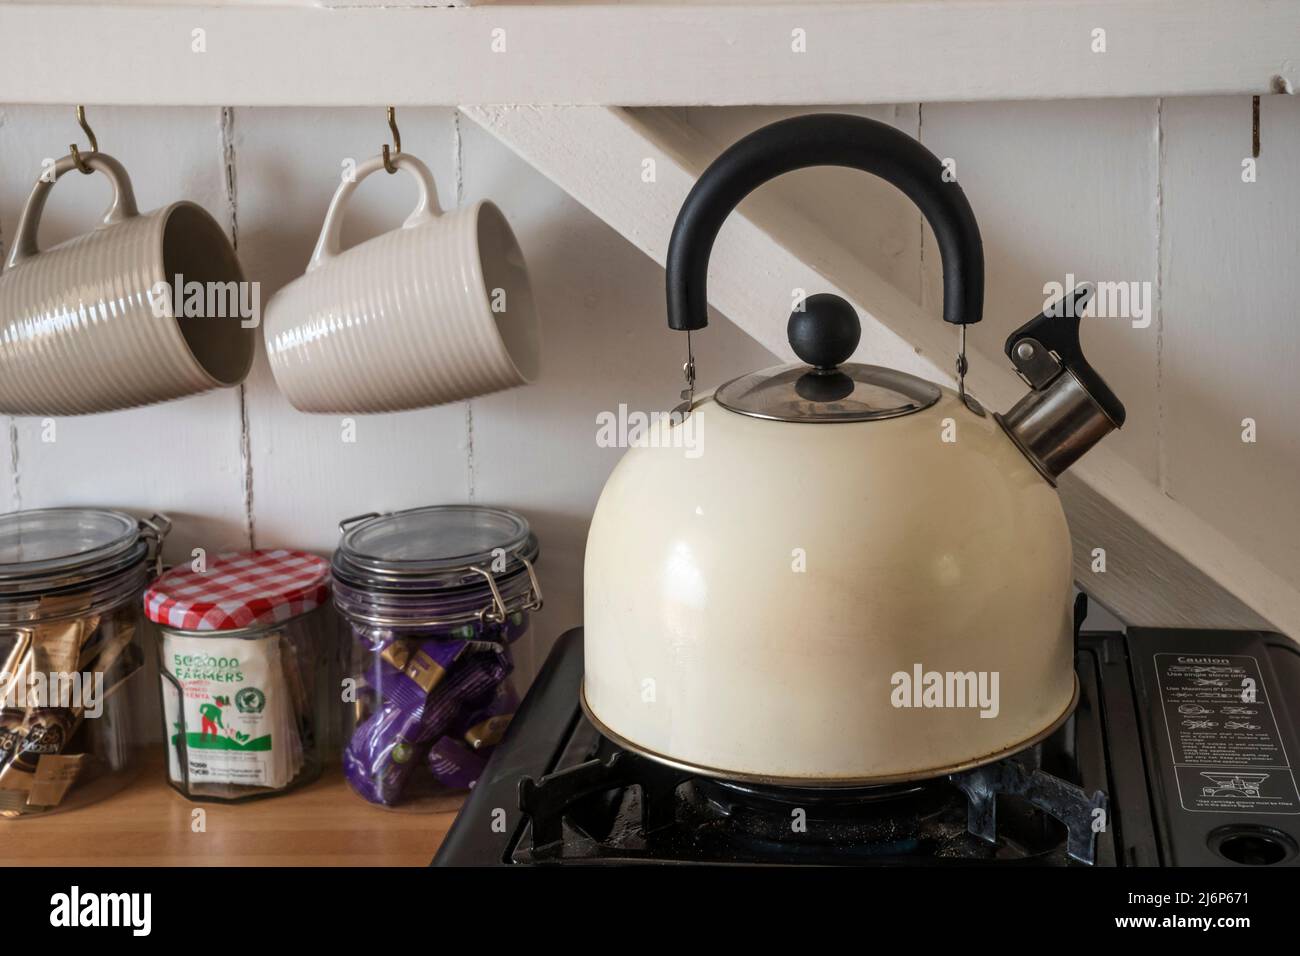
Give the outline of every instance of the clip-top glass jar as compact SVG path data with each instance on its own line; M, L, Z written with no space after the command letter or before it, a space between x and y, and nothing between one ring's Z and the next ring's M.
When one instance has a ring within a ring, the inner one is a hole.
M159 549L171 522L158 514L144 522L117 511L58 508L0 514L0 817L10 818L85 805L119 790L134 778L144 746L141 694L144 655L141 643L141 594L156 571Z
M492 749L501 738L519 701L506 680L514 667L510 645L529 631L530 613L542 607L542 595L533 566L540 547L525 518L509 510L455 504L361 516L341 522L342 538L332 560L335 601L353 634L353 728L343 754L344 770L351 787L362 797L380 806L422 810L439 809L441 795L473 786Z
M278 549L220 555L200 567L178 566L160 577L145 595L146 613L160 628L159 657L169 784L191 800L238 802L284 793L318 778L322 764L322 740L329 703L331 640L328 561L306 552Z

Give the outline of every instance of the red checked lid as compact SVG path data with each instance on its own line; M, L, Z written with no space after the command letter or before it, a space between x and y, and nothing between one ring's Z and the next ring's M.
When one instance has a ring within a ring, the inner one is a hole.
M315 609L329 599L328 562L310 553L288 550L261 550L217 556L202 572L187 566L177 567L161 576L145 593L145 609L149 619L167 628L191 631L219 631L273 625Z

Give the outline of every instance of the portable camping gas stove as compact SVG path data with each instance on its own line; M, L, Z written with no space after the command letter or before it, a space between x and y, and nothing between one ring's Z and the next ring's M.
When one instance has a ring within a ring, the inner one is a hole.
M699 777L620 748L597 733L577 704L583 667L581 629L563 634L433 861L435 865L760 864L1145 866L1149 865L1300 864L1300 802L1291 755L1300 754L1295 707L1300 698L1300 648L1279 634L1248 632L1131 629L1126 633L1081 633L1075 645L1080 698L1074 715L1049 738L1009 758L957 775L915 783L863 788L798 789L756 786Z

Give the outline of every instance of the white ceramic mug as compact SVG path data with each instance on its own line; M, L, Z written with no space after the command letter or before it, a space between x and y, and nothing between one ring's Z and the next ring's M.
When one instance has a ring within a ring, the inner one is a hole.
M120 162L100 152L80 156L88 169L104 174L113 186L113 201L96 229L41 252L36 241L42 210L55 181L78 167L71 156L62 158L38 180L23 210L0 283L0 413L23 415L67 415L108 411L163 401L241 382L251 366L255 342L254 323L237 314L209 315L203 303L219 301L203 296L196 312L177 308L173 287L178 278L220 289L223 304L230 290L240 296L244 280L234 249L216 221L198 205L184 200L143 215L138 213L130 180Z
M419 187L418 204L402 226L342 251L339 242L345 203L365 177L385 168L382 156L365 161L335 192L306 273L279 291L268 304L264 331L270 365L277 383L294 407L304 412L351 413L387 412L452 402L527 383L537 375L539 356L536 315L524 260L509 225L494 204L485 201L444 213L439 211L431 172L420 160L408 154L396 154L392 162L413 175Z

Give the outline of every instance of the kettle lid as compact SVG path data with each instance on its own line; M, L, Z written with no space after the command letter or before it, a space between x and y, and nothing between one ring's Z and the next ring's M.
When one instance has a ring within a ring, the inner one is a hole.
M724 384L715 391L716 403L737 413L770 420L817 423L856 422L893 418L920 411L935 404L942 394L938 385L899 370L870 365L846 362L859 343L861 332L859 320L851 305L832 293L809 296L791 315L787 328L790 344L802 362L751 372Z

